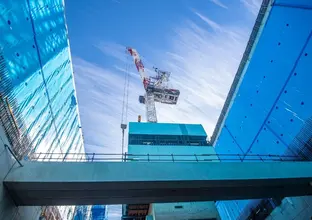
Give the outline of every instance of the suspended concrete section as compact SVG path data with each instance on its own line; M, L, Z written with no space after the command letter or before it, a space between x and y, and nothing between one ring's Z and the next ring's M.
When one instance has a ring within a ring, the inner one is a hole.
M243 163L233 162L224 163L214 162L205 163L191 162L161 162L99 162L89 163L69 162L65 163L49 162L23 162L23 167L14 167L7 176L4 183L16 205L21 206L48 205L114 204L151 203L225 200L293 196L312 195L312 162L247 162Z

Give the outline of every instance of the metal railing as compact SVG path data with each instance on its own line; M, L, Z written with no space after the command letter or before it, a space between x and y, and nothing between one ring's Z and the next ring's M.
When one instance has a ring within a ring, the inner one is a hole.
M305 161L301 158L296 156L289 155L259 154L250 154L244 157L244 154L131 154L127 153L123 154L90 153L66 153L68 154L60 153L35 153L30 157L24 159L32 161L57 162L122 162L120 161L127 162L189 162L230 162L234 161L241 162L250 162L254 161L271 162L275 161L279 162L286 161Z

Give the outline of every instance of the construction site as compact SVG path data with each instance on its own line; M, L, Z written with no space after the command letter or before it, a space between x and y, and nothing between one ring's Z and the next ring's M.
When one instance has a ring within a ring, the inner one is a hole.
M166 123L159 122L157 104L177 107L186 94L176 86L173 77L176 73L158 66L146 66L138 45L130 45L124 49L128 67L124 73L120 121L121 145L116 147L120 153L92 152L86 150L75 83L75 76L65 16L65 3L61 0L7 0L0 3L0 116L0 220L92 220L109 220L109 205L120 205L120 219L127 220L266 220L310 219L312 215L312 124L311 76L312 62L312 2L308 0L263 0L237 70L212 135L207 135L203 124L174 122ZM133 69L144 92L134 100L130 99L129 78ZM144 105L145 111L138 114L136 121L128 121L129 104L135 102Z

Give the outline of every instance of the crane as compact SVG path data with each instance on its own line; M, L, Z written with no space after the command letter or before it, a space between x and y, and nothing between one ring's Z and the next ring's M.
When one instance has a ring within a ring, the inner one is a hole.
M124 159L124 155L125 135L125 131L127 128L128 107L129 86L129 65L127 61L126 65L125 70L126 68L125 75L124 87L123 96L122 110L121 119L122 139L121 148L122 156L122 160Z
M156 76L148 76L146 72L142 61L136 49L128 47L126 49L132 57L135 65L140 75L141 80L145 91L145 96L139 96L139 102L146 105L146 115L147 121L153 123L157 123L157 116L156 111L155 102L158 102L166 104L177 104L178 98L180 94L180 91L176 89L172 89L168 88L168 84L171 73L167 71L164 71L154 67L153 68L156 73Z

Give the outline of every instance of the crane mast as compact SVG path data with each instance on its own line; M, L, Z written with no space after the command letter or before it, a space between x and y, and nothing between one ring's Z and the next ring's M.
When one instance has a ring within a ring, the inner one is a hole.
M146 114L147 120L148 122L157 123L157 118L155 102L154 98L154 94L151 92L146 92L145 97L145 102Z
M158 102L168 104L176 104L180 93L180 91L175 89L169 89L166 83L169 82L169 78L171 74L170 72L166 71L159 70L158 68L154 68L156 75L151 77L147 75L142 61L136 49L131 48L127 46L127 50L132 57L135 65L140 75L141 80L145 91L145 96L139 96L139 103L145 104L146 110L146 117L148 122L157 123L157 118L155 102Z

